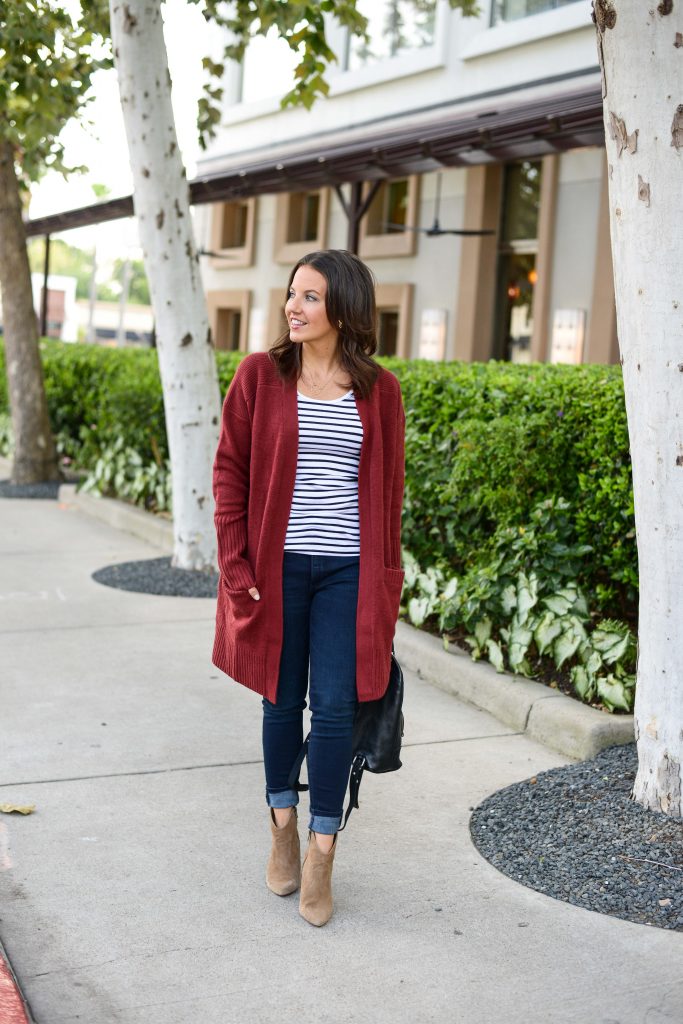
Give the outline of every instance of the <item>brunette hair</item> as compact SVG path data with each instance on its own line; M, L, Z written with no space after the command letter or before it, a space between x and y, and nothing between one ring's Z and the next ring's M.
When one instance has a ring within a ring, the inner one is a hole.
M345 250L322 250L307 254L298 261L290 274L286 294L288 299L293 277L301 266L310 266L322 274L327 284L325 303L327 318L332 325L342 324L338 334L341 365L351 378L354 392L362 398L368 398L380 370L379 364L372 358L377 349L375 282L370 270L357 256ZM291 341L287 330L270 349L269 354L283 380L299 379L301 371L301 348L299 343Z

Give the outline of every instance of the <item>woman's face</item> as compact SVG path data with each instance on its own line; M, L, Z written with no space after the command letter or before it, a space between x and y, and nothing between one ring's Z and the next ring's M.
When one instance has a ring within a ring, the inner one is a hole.
M290 340L303 343L326 342L336 344L338 336L338 330L331 325L327 317L326 300L327 282L323 275L312 267L305 265L298 268L293 278L285 308L285 312L290 332Z

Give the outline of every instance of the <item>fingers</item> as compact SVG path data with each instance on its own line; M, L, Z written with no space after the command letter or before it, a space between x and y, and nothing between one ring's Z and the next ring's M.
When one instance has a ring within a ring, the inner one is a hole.
M255 588L250 588L248 592L252 597L255 600L260 600L260 595L257 589L254 587Z

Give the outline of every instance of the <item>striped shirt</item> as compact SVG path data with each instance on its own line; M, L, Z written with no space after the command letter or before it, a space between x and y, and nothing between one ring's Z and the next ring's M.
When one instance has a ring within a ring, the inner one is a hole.
M307 554L358 555L360 551L358 500L358 475L363 429L352 390L336 400L319 400L297 393L299 432L297 471L289 520L284 549Z

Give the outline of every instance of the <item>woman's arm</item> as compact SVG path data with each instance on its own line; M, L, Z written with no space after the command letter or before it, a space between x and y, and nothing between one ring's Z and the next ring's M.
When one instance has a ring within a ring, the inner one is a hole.
M401 528L405 472L405 414L401 392L399 386L396 425L395 451L389 514L391 567L399 568L401 564Z
M218 565L227 587L232 590L250 589L256 586L253 571L247 559L247 515L249 492L251 445L251 422L241 386L239 369L230 386L223 405L221 428L213 469L213 490L215 501L215 512L214 517L218 546Z

